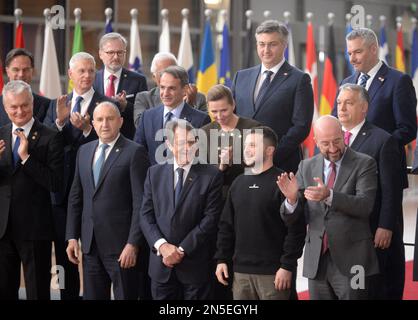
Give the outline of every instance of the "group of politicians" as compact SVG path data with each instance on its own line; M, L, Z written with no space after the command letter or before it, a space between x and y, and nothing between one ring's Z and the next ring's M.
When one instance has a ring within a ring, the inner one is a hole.
M68 76L73 86L72 92L52 100L35 93L30 88L35 65L33 55L25 49L13 49L7 55L5 63L8 80L0 98L0 299L18 300L22 266L27 300L47 300L51 298L51 264L59 265L58 282L61 300L209 300L297 300L296 276L298 260L303 255L303 276L308 278L310 300L402 299L405 279L405 256L403 240L403 190L408 187L405 148L417 135L416 94L410 76L393 69L379 59L379 44L375 33L367 28L357 28L346 36L347 53L356 72L341 82L331 115L321 116L313 122L314 100L310 76L288 63L283 56L289 39L286 25L274 20L267 20L259 25L254 33L260 65L236 72L231 89L221 84L213 86L205 96L189 80L187 70L177 65L176 56L168 52L157 53L152 60L150 71L156 86L148 91L146 76L124 68L128 41L116 32L105 34L99 41L99 56L104 68L97 71L94 57L85 51L74 54L69 61ZM312 131L318 153L304 160L301 145Z

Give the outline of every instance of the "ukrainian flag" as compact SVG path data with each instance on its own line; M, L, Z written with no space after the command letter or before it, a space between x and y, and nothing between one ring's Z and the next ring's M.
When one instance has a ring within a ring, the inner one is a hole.
M197 85L198 91L206 95L208 91L212 86L216 85L218 81L216 64L215 63L215 56L213 47L212 42L212 38L210 21L206 20L204 37L201 54L199 68L197 78Z

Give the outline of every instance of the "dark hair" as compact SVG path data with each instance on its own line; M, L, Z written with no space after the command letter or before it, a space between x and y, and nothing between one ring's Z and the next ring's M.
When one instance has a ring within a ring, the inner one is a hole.
M172 65L174 66L170 66L163 70L160 75L161 76L166 73L170 74L171 75L176 79L179 79L181 84L181 87L185 87L189 82L189 79L187 71L182 67Z
M346 83L339 87L340 92L348 90L347 91L355 92L359 95L361 99L369 104L370 100L370 98L367 90L362 86L357 84L350 83Z
M13 59L16 57L21 56L25 56L29 58L30 62L32 68L34 68L34 59L32 53L31 54L28 50L21 48L15 48L8 52L8 53L5 60L5 66L8 67Z
M222 99L226 98L228 103L231 105L234 105L234 102L231 90L227 87L225 85L219 84L210 88L207 94L207 102L214 101L218 101Z
M185 120L181 119L176 119L178 120L173 120L166 123L165 128L167 136L167 138L171 145L175 144L174 143L174 139L175 131L176 131L178 127L185 129L188 132L194 132L195 130L191 123Z
M267 146L272 146L276 148L277 148L278 142L278 137L277 135L270 127L266 126L258 126L250 129L249 134L251 134L262 133L263 137L263 139L265 142Z

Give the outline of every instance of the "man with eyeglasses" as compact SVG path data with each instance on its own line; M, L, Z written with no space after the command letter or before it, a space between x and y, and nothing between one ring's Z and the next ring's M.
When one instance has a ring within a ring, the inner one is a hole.
M126 138L133 139L136 129L134 125L133 112L133 107L136 93L148 90L146 79L142 74L123 68L126 58L127 40L119 33L113 32L105 34L100 40L99 45L99 56L104 66L102 70L97 71L95 81L93 86L95 90L104 95L115 100L119 104L124 120L121 132Z
M16 80L21 80L31 85L32 79L34 72L34 59L32 54L24 48L14 48L7 54L5 62L6 71L9 81ZM39 121L43 121L47 112L51 100L47 98L32 92L33 98L33 114ZM0 127L10 122L10 121L4 108L2 96L0 96Z
M313 115L313 92L309 75L289 64L284 58L284 53L288 40L288 31L286 26L275 20L268 20L259 25L256 31L257 52L262 64L260 65L237 72L233 82L232 89L236 103L236 113L240 116L251 118L273 129L278 136L279 141L274 159L274 165L286 171L296 172L298 165L302 158L301 144L309 134Z

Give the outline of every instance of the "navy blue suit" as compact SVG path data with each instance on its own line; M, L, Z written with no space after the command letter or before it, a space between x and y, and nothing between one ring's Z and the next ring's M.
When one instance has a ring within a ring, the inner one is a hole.
M93 141L80 147L77 157L75 174L69 198L66 234L66 240L81 238L83 257L84 278L84 299L110 299L110 278L113 283L115 296L116 299L136 299L138 295L138 272L133 269L121 269L117 260L124 247L128 243L139 247L142 236L139 219L139 215L142 199L145 176L149 165L145 149L121 135L113 147L103 166L97 185L94 185L92 170L94 155L98 145L98 141ZM102 271L105 275L97 274L97 265L103 264Z
M296 172L300 161L302 160L301 144L309 134L312 120L314 107L312 86L309 75L292 66L285 61L283 65L274 77L256 109L254 102L254 92L256 88L257 80L261 69L261 65L256 66L248 69L238 71L235 76L232 86L233 93L236 104L236 112L239 116L251 118L273 129L278 136L279 141L274 158L275 165L286 171Z
M155 158L156 150L164 141L155 141L155 135L157 131L163 128L163 122L164 106L157 107L146 110L141 117L139 125L135 135L134 141L142 145L147 149L151 165L153 165L157 163ZM189 121L194 128L199 128L211 121L209 115L191 107L185 102L180 118Z
M122 68L121 78L119 80L118 87L116 93L117 94L125 90L127 97L128 95L126 108L122 114L124 121L123 125L121 129L121 133L126 137L130 139L134 137L136 128L134 124L133 113L133 106L135 101L135 97L137 93L148 90L147 86L147 82L145 76L137 72L135 72ZM104 87L104 70L102 69L97 71L93 87L96 91L105 96Z
M32 93L34 99L33 100L33 116L41 122L43 122L48 110L51 100L45 97ZM10 119L8 118L7 114L4 109L3 101L3 97L1 95L0 97L0 127L5 125L6 124L10 123Z
M372 298L385 299L402 299L405 276L405 257L400 220L402 213L402 195L403 189L399 172L401 172L401 156L398 143L395 138L384 130L366 121L351 145L351 148L356 151L367 154L375 159L378 167L378 188L376 193L375 204L372 212L370 216L370 225L373 236L378 228L390 229L393 233L391 246L387 249L376 249L379 262L380 275L376 279L375 285L371 287L370 293Z
M97 139L97 135L93 128L88 137L84 137L82 131L72 126L68 119L62 131L64 138L64 175L63 184L60 192L56 192L51 194L54 221L55 225L55 239L54 241L57 263L63 266L66 271L66 288L61 290L61 300L69 300L78 299L80 290L78 268L68 260L66 252L65 232L67 215L67 208L68 198L74 175L77 151L81 145L93 140ZM44 124L56 128L56 100L52 100L46 116L44 120ZM109 101L111 100L95 91L87 112L92 120L93 118L93 112L97 104L104 101ZM67 96L67 103L71 103L72 93Z
M153 282L163 284L170 283L175 277L177 284L181 283L184 290L180 295L169 292L153 292L153 299L204 299L209 297L207 292L210 285L213 245L216 235L218 222L222 208L222 174L215 166L199 164L192 165L190 171L185 180L178 204L174 207L174 178L173 165L169 164L150 166L145 183L143 202L141 210L141 227L149 245L153 250L150 255L149 274ZM170 243L184 249L185 256L181 262L172 268L166 267L162 261L162 257L157 255L154 248L154 243L163 237ZM192 293L187 290L191 286L199 286L207 294Z
M415 139L417 131L416 108L417 100L411 77L392 68L384 63L375 76L368 91L370 98L367 117L367 121L383 129L395 137L399 144L401 154L402 172L402 186L407 189L408 183L406 168L406 158L404 146ZM341 85L347 83L356 83L360 74L357 72L342 81ZM335 99L332 115L337 116L337 103Z

